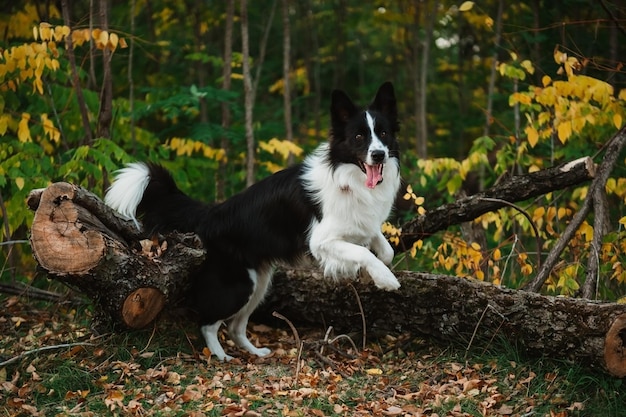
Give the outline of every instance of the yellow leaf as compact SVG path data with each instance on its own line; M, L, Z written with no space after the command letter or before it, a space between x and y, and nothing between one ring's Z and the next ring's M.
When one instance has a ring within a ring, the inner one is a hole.
M501 258L501 253L500 249L495 249L492 255L492 259L495 261L499 261Z
M572 128L571 123L570 121L566 121L560 123L557 128L557 132L559 140L563 143L564 143L568 140L572 133Z
M621 100L626 100L626 87L625 89L621 89L619 93L618 98Z
M459 11L464 12L468 11L472 9L474 5L474 2L472 1L464 1L459 8Z
M626 216L622 217L619 221L619 223L625 226L626 226Z
M520 65L530 74L534 74L534 68L530 60L525 60L520 63Z
M617 114L616 113L613 117L613 122L616 128L619 129L622 127L622 119L621 115Z
M371 369L367 369L366 372L369 375L380 375L384 372L381 369L377 368L369 368Z
M5 135L8 127L9 117L9 116L5 114L1 116L0 117L0 136L1 136Z
M114 50L116 49L119 41L119 38L117 34L113 33L111 33L109 37L109 41L111 46L111 49Z
M585 221L581 225L579 229L580 233L585 235L585 238L587 242L591 241L593 238L593 227L590 225Z
M555 62L560 65L561 64L565 63L567 59L567 54L562 52L557 49L555 49L553 55Z
M59 41L63 40L66 35L65 34L64 26L56 26L54 29L54 37L55 41Z
M101 31L97 40L97 44L101 47L104 48L107 46L109 38L109 33L106 31Z
M30 117L31 116L27 113L23 113L22 115L22 119L20 121L18 125L18 139L22 142L27 142L31 140L31 137L29 128L28 124Z
M19 190L22 190L25 184L25 181L23 177L19 177L15 179L16 186L17 186Z
M537 143L539 138L539 134L535 128L531 126L527 126L525 129L525 132L527 136L527 139L531 147L534 147Z
M546 87L551 83L552 79L548 75L544 75L542 78L542 83L544 87Z

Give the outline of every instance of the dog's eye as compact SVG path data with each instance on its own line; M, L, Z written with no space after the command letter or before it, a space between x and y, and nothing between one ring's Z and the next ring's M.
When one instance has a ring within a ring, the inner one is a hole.
M382 131L380 134L380 135L382 138L386 137L387 133L386 131Z
M355 137L356 140L358 141L362 141L363 139L363 135L359 134L358 133Z

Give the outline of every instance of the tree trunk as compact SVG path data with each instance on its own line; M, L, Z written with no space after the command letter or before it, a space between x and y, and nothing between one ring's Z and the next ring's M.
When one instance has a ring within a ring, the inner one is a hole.
M33 253L40 266L52 277L88 296L95 302L97 317L92 326L97 330L112 323L133 329L142 328L151 322L167 303L172 303L180 298L186 288L186 278L203 260L205 255L199 238L193 234L182 235L178 234L168 235L163 242L140 241L141 237L133 223L122 221L96 196L82 188L65 183L56 183L43 190L32 191L28 199L30 209L36 210L30 237Z
M332 326L340 332L362 332L364 327L359 305L363 308L367 332L383 333L409 332L414 335L424 335L446 343L462 343L466 346L487 346L497 337L502 337L522 348L526 354L564 358L589 366L603 369L614 376L626 377L626 305L614 303L602 303L572 298L544 296L526 291L507 289L476 280L405 271L395 273L402 285L398 291L388 292L377 289L372 283L352 282L354 290L345 282L335 283L323 278L320 272L309 270L286 270L275 274L272 290L255 315L256 320L267 320L275 310L293 323L311 326Z
M102 48L102 65L103 75L100 98L100 106L98 116L96 135L99 138L111 138L110 131L113 116L112 102L113 100L113 81L111 71L111 60L113 52L107 47ZM109 28L108 18L109 12L109 1L105 0L100 0L99 9L99 16L101 29L108 32Z
M289 18L289 9L290 5L288 0L283 0L282 4L283 42L283 81L284 85L283 90L283 98L284 116L286 140L293 142L294 137L292 123L291 100L291 84L290 79L291 67L290 63L291 57L291 36ZM289 154L289 163L293 164L293 155Z
M225 91L231 91L233 44L233 26L235 6L234 0L228 0L227 5L224 42L224 56L223 54L224 63L222 73L223 78L222 83L222 89ZM221 114L222 120L221 124L222 130L222 136L220 144L221 149L225 151L226 155L229 155L230 145L230 141L226 134L229 130L231 126L231 120L230 103L225 101L221 103ZM223 201L226 195L225 188L225 179L227 176L227 157L219 161L216 183L216 201Z
M247 147L246 148L246 186L251 186L255 181L254 168L255 170L255 146L253 126L253 106L254 100L252 82L250 68L250 62L248 25L247 0L241 0L240 2L242 49L242 64L244 91L244 96L245 134Z

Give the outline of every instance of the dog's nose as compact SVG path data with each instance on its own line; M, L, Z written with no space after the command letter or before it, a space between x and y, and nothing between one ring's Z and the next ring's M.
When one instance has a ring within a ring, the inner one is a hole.
M371 153L371 155L373 162L378 163L380 163L384 161L385 155L385 151L383 150L373 150Z

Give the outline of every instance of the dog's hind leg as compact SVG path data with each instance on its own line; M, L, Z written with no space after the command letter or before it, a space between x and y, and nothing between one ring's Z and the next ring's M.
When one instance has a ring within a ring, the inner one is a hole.
M256 270L250 269L248 271L251 280L253 284L253 291L247 303L228 323L228 332L230 337L236 344L236 345L249 352L260 357L269 355L272 351L267 348L258 348L251 343L248 338L246 333L248 321L250 316L263 299L269 287L273 271L271 267L264 267Z
M214 356L215 355L220 361L229 361L233 359L233 357L226 354L219 341L218 336L218 331L223 323L224 322L220 320L215 323L207 325L202 325L201 330L208 348Z

